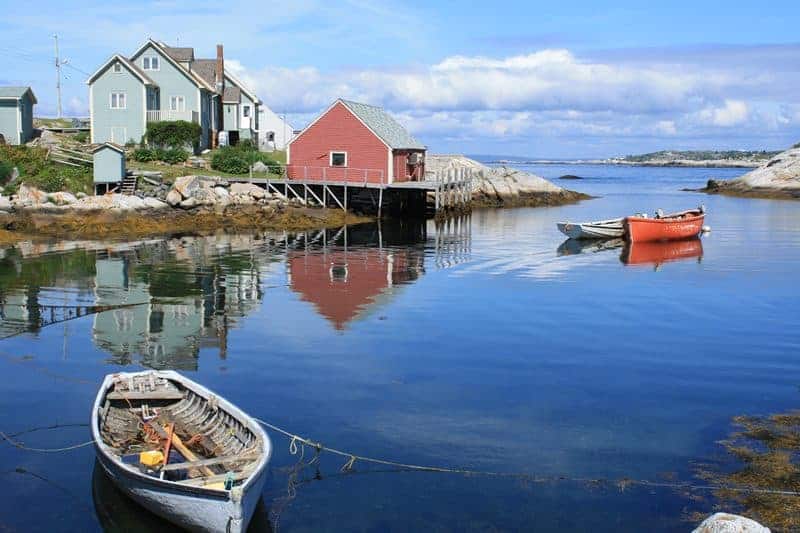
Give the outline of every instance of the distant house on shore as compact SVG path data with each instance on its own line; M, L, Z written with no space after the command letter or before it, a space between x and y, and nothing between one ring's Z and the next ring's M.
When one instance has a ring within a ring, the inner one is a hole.
M268 107L263 104L259 110L259 123L260 131L259 140L261 144L261 149L265 151L284 150L287 148L288 144L294 137L294 131L291 125L286 122L285 116L279 116Z
M251 139L258 144L258 119L261 102L255 94L225 68L222 45L217 45L217 57L213 59L196 59L192 47L171 47L162 42L149 39L129 57L114 53L87 81L89 87L91 142L125 144L130 141L139 142L144 135L148 124L152 122L182 120L200 124L202 128L201 150L215 145L217 132L225 131L232 144L241 139Z
M0 87L0 133L7 144L17 145L27 143L33 136L33 106L38 103L31 87L24 87Z
M369 105L340 99L335 102L290 142L287 151L288 176L292 179L356 182L387 184L399 182L424 180L424 163L426 147L409 134L405 128L383 109Z

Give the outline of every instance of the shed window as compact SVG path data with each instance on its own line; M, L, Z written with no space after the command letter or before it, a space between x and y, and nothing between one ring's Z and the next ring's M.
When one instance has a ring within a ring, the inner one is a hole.
M330 166L335 167L347 167L347 152L330 152Z
M157 71L160 69L159 62L159 58L156 56L147 56L143 58L143 70L148 70Z
M113 67L113 72L118 73L122 72L122 67L121 63L117 62L116 62Z
M185 96L171 96L170 101L170 110L175 111L185 111Z
M126 94L123 92L112 92L110 95L110 109L126 109Z

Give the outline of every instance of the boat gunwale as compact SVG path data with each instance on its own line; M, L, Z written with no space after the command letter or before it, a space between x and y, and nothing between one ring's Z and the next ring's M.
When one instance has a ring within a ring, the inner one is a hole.
M682 212L665 215L659 218L655 218L632 216L625 217L625 222L628 223L632 221L636 223L640 223L644 222L664 224L667 223L680 223L693 222L705 218L705 212L704 212L695 209ZM687 215L691 215L685 218L679 218Z
M161 488L168 489L173 492L213 496L217 499L231 501L233 491L239 489L243 494L262 474L271 458L273 448L270 438L261 425L227 399L214 393L205 387L171 370L147 370L136 372L122 372L106 375L95 399L92 411L92 434L96 450L108 461L117 466L118 471L125 473L127 477ZM229 490L186 485L179 482L146 475L123 463L113 451L113 448L106 444L100 433L100 410L108 392L119 377L125 378L152 374L178 383L208 401L210 396L214 396L220 408L236 419L256 435L261 437L263 444L263 450L257 463L243 483Z

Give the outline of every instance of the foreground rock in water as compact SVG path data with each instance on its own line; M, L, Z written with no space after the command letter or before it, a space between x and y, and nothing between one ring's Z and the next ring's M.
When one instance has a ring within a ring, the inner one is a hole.
M500 167L489 167L462 155L427 155L426 160L426 173L433 173L450 169L471 169L475 178L472 185L472 197L474 205L492 207L539 206L561 205L575 202L592 197L585 194L561 188L539 176L504 166Z
M716 513L703 521L692 533L770 533L770 529L763 526L753 520L741 516L725 513Z
M760 167L738 178L730 180L709 180L706 188L700 190L704 192L766 198L783 198L800 199L800 148L794 148L781 153Z

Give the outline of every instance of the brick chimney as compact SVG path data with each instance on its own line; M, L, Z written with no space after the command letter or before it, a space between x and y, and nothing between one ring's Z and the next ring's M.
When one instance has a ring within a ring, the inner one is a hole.
M225 88L224 73L224 64L223 45L218 43L216 48L215 83L215 90L218 95L217 118L216 123L217 129L212 133L213 141L213 147L218 146L218 135L220 131L224 131L224 112L223 97Z

